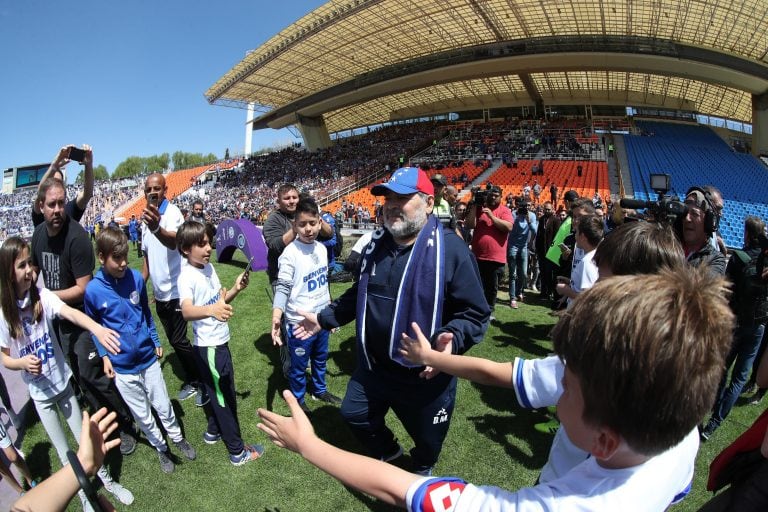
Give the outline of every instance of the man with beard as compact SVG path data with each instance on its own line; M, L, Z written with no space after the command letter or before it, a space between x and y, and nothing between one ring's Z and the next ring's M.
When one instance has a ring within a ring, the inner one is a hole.
M402 455L402 448L384 421L390 407L415 441L411 452L414 471L428 476L437 461L448 429L455 401L456 379L427 367L410 364L397 352L403 334L413 335L413 322L425 331L435 349L460 355L482 340L491 312L484 299L477 266L465 243L452 230L443 228L432 213L434 202L434 188L426 174L414 167L395 170L389 182L372 187L372 194L384 196L384 228L378 229L361 257L358 281L339 298L320 312L300 312L305 319L294 328L294 335L308 337L322 329L331 329L357 319L358 365L351 378L341 408L341 414L373 458L389 461Z
M86 284L91 281L95 262L93 249L88 235L80 224L67 214L65 184L57 178L48 178L39 186L38 209L43 216L44 222L36 227L31 242L31 254L33 267L42 273L44 285L66 304L82 312L84 308L83 302ZM62 349L67 356L77 383L91 407L95 410L103 406L116 412L120 431L122 455L130 455L136 448L135 432L132 426L132 417L113 383L105 374L90 332L64 319L56 319L52 323ZM89 150L85 157L90 165L93 153Z
M472 250L477 260L485 298L492 311L495 306L499 284L504 273L504 268L507 263L507 256L508 236L513 226L513 217L509 208L501 203L501 189L497 186L490 186L485 195L485 201L481 203L474 196L467 210L466 221L467 228L473 229Z

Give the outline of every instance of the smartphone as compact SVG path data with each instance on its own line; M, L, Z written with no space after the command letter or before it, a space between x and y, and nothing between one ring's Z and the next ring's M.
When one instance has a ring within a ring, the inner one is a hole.
M83 163L85 156L85 150L72 146L69 153L69 159L81 163Z
M570 249L565 243L561 243L560 242L559 247L563 252L570 251Z
M247 277L252 269L253 257L251 257L248 262L244 272L244 273Z
M159 194L155 192L156 193L151 193L147 195L148 204L157 207L159 203Z

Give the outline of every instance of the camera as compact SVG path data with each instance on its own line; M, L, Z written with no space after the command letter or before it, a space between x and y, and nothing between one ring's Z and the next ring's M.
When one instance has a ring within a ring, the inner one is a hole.
M524 202L523 202L518 205L516 212L519 215L523 215L527 216L529 211L528 207L528 203Z
M85 151L82 149L72 146L71 145L68 157L71 160L76 161L80 163L83 163L85 156Z
M478 187L473 187L469 190L472 192L472 203L478 206L485 206L488 202L491 197L491 192L493 192L494 187L489 183L484 188Z
M472 201L475 205L480 206L484 206L488 201L489 196L490 196L488 188L484 189L478 186L476 186L471 188L472 197Z
M620 206L623 208L638 209L647 209L652 215L655 222L664 222L670 224L674 224L677 219L684 216L689 208L675 196L669 196L665 195L669 188L670 174L650 174L650 186L659 196L658 201L646 201L631 199L620 199Z

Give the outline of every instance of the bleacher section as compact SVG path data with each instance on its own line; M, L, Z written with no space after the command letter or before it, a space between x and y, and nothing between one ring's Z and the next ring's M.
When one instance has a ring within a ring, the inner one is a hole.
M670 193L681 197L692 186L714 185L721 190L724 201L724 217L720 230L726 244L730 247L741 247L743 243L743 224L746 216L755 215L768 219L768 172L762 163L750 155L735 152L715 133L705 126L644 121L637 121L636 126L643 135L628 135L624 137L635 199L654 200L658 197L649 187L649 177L651 173L669 173L671 177Z
M460 177L466 173L466 185L470 183L488 167L490 162L484 161L478 166L471 162L464 162L460 167L451 166L439 169L430 169L426 171L430 177L436 174L441 174L446 178L447 183L456 187L460 191L464 188L465 183L461 181ZM374 211L374 205L376 198L369 192L373 185L369 185L344 196L334 201L322 208L334 214L341 206L343 201L356 205L361 204L363 207L368 209L373 217ZM381 182L385 182L391 177L387 174Z
M166 197L171 200L191 187L198 177L215 166L207 163L206 165L188 169L172 172L165 175L167 190ZM140 195L122 209L117 211L115 217L122 217L122 223L127 223L133 215L140 217L146 204L146 199Z
M515 196L521 196L525 182L532 186L537 179L542 188L541 199L546 200L550 199L549 187L553 182L558 188L558 194L561 199L565 191L573 189L582 197L592 198L596 190L604 200L610 193L607 164L599 161L543 161L544 175L531 176L530 171L533 164L541 162L537 160L520 160L517 168L510 168L505 165L501 166L489 179L494 185L500 186L503 190L502 198L511 193ZM582 165L582 176L578 177L577 166Z

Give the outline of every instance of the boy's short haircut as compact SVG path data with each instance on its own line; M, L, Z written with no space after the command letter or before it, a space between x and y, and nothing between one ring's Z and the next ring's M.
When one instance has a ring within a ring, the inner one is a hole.
M185 259L188 256L183 252L189 250L192 246L201 244L202 243L207 232L205 225L195 221L186 221L177 229L176 237L177 249Z
M610 428L624 439L634 452L648 456L656 455L676 445L693 430L711 409L723 370L725 357L732 339L733 315L728 305L728 285L722 277L709 275L706 270L682 267L674 271L664 270L657 274L618 276L600 282L580 295L553 330L554 349L580 382L584 404L583 420L590 425Z
M596 265L609 267L613 275L649 274L658 272L662 268L676 269L685 265L684 252L672 226L664 223L634 222L628 222L619 226L608 234L597 248L593 260Z
M319 217L320 211L318 206L314 198L306 196L300 199L297 205L295 214L297 219L299 214L304 213L308 214L314 217Z
M759 246L759 242L760 236L765 234L765 224L760 217L752 216L747 216L745 219L745 237L749 244L755 246Z
M115 226L108 226L100 231L96 239L96 243L97 253L103 256L105 259L111 256L118 258L126 256L129 250L128 239L123 230Z
M290 183L285 183L281 185L280 185L277 191L277 197L279 198L289 191L293 191L294 189L298 194L298 190L296 186Z
M591 214L581 218L578 225L577 232L578 232L584 235L591 246L595 247L599 244L603 237L604 229L602 220L598 216Z
M595 213L595 209L594 205L590 199L586 198L579 198L574 200L571 204L570 212L572 212L578 209L583 209L587 214L591 215Z

